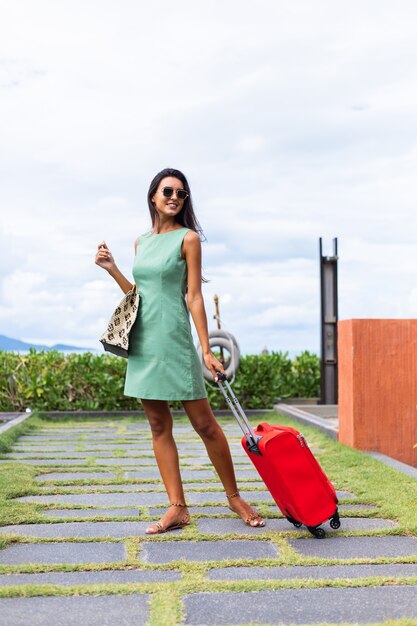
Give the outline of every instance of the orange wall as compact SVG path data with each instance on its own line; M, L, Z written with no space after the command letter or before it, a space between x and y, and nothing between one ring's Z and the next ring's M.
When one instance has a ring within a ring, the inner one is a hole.
M417 467L417 448L412 447L417 441L417 319L352 319L338 322L339 411L339 441L359 449L377 451L392 457L398 460Z

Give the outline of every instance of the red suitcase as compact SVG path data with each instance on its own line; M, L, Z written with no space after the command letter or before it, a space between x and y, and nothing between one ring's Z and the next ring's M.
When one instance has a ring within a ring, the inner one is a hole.
M325 531L318 527L329 519L332 529L340 528L340 520L337 507L338 500L334 488L310 450L304 437L295 429L283 426L274 426L264 422L254 430L250 424L228 382L224 376L218 373L220 387L228 404L237 420L243 432L242 445L284 516L297 528L304 524L315 537L320 538L325 537Z

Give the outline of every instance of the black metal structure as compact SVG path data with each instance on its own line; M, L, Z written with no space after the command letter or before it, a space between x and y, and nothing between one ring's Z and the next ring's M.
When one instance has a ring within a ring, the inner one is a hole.
M337 329L338 315L338 289L337 266L338 259L337 244L337 238L333 238L333 256L323 256L322 237L319 241L320 269L321 303L321 385L320 404L338 404L338 396Z

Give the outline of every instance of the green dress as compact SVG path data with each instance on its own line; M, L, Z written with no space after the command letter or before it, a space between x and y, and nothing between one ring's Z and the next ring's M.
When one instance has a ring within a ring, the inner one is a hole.
M207 397L202 371L202 367L193 341L188 309L185 298L187 282L187 265L181 254L181 248L184 237L190 229L180 228L166 233L158 234L147 233L139 238L133 266L133 274L140 296L140 301L137 318L130 332L128 360L124 391L125 395L144 399L167 400L189 400Z

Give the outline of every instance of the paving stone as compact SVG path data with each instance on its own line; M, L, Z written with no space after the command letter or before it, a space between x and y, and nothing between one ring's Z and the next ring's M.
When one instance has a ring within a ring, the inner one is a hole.
M129 479L141 479L145 480L154 479L160 479L160 475L159 470L144 468L139 471L125 471L123 476Z
M81 423L77 426L69 426L65 424L60 425L52 424L45 425L37 432L46 433L53 433L68 432L72 433L81 432L86 432L99 433L103 431L108 431L113 430L116 432L118 431L118 427L103 420L102 422L98 422L94 424L90 425Z
M185 624L202 625L249 624L277 624L348 623L362 623L376 622L404 617L411 619L417 617L417 595L415 586L387 586L383 587L301 589L287 589L272 591L246 592L200 593L189 595L184 598L186 617Z
M58 441L67 442L73 440L79 442L85 440L90 436L92 441L105 439L112 441L119 436L116 431L103 433L96 433L94 434L81 431L77 431L57 433L59 432L44 433L36 435L25 436L19 437L19 442L47 442L49 441L54 442Z
M118 584L177 581L181 578L179 572L155 570L128 570L110 570L98 571L38 573L32 574L0 574L0 587L16 585L31 585L35 584L40 585L48 584L55 585L66 585Z
M57 517L70 519L71 518L80 518L103 517L138 517L138 508L116 508L102 509L98 508L94 509L49 509L42 512L42 514L48 517Z
M193 443L182 443L177 441L176 443L179 452L184 455L188 453L191 455L200 456L204 456L207 454L205 446L203 444ZM238 446L234 444L229 444L229 448L232 452L239 453L243 451L240 445Z
M161 489L162 481L158 484L143 483L141 484L119 484L97 485L60 485L59 488L68 492L79 491L89 492L91 493L104 491L109 492L121 492L150 491ZM50 485L39 487L43 490L47 491L51 489Z
M259 477L255 480L246 481L242 479L241 481L241 475L237 475L237 478L238 486L240 490L245 489L254 489L259 490L257 489L265 490L267 489L264 483Z
M219 535L226 535L232 533L251 535L258 535L270 531L278 531L278 532L294 530L294 527L290 525L288 521L284 519L269 519L265 521L265 526L263 527L254 528L246 525L244 523L240 518L236 516L231 519L216 518L200 519L197 521L198 529L202 534L207 533Z
M213 475L209 479L193 480L188 479L188 481L184 481L184 488L187 492L187 490L203 490L209 493L209 490L219 491L219 489L223 489L221 482Z
M238 480L256 478L257 480L261 480L258 474L255 470L251 470L250 468L247 469L243 467L239 467L234 469Z
M273 530L279 532L295 530L294 526L285 519L269 519L265 520L265 527L255 528L244 525L243 527L240 519L202 519L198 521L198 528L201 533L212 533L222 535L231 533L248 534L256 534ZM365 531L379 529L392 528L396 525L389 520L369 518L343 518L340 531ZM332 530L329 523L326 523L321 526L327 532L340 532ZM305 530L304 526L299 530Z
M417 563L408 564L398 563L394 564L378 564L319 566L290 566L268 567L234 567L216 568L209 571L208 577L213 580L251 580L264 579L268 580L283 579L333 579L338 578L345 579L349 579L373 577L384 577L388 578L403 577L417 577Z
M116 458L112 457L106 458L100 457L95 459L95 465L107 465L134 466L138 467L145 466L152 466L156 467L156 462L154 457L124 457Z
M204 445L200 440L196 440L186 441L177 440L176 443L178 450L184 450L199 451L202 455L206 454L206 449Z
M191 504L198 504L207 502L214 503L220 502L225 504L226 498L224 492L196 492L190 491L187 495L187 501ZM241 494L249 503L260 502L271 502L272 498L269 492L265 491L246 491Z
M103 420L101 423L97 423L93 425L90 425L80 422L78 426L68 425L63 424L62 426L54 425L45 426L36 432L45 433L60 433L64 432L73 433L90 433L99 434L109 432L118 432L119 428L117 425L105 423ZM102 415L105 417L105 413Z
M46 451L38 454L30 453L11 453L7 458L14 459L24 459L36 457L38 459L55 459L59 460L69 458L77 459L82 458L90 458L97 456L97 453L93 452L48 452ZM114 456L112 452L102 452L100 453L103 457L107 455L110 457Z
M18 441L21 444L27 444L42 446L50 444L51 445L56 445L58 444L65 445L74 441L74 445L80 442L79 436L77 435L63 434L65 435L41 435L21 436Z
M118 456L114 454L117 453L118 454L123 453L127 457L142 457L147 456L154 457L154 452L148 447L144 448L133 445L130 447L123 445L117 445L113 446L98 446L95 448L91 446L84 446L85 450L98 456L100 456L102 451L104 455L111 453L112 456Z
M79 538L83 537L94 538L103 537L120 538L143 535L150 522L131 521L107 522L83 522L52 523L11 525L0 527L0 535L11 535L26 536L44 538Z
M343 504L343 503L338 505L339 512L348 511L353 511L358 510L356 511L364 510L369 511L378 509L378 507L374 505L360 504Z
M196 469L192 470L186 470L182 469L181 474L183 480L212 479L216 477L215 471L210 470L200 470ZM149 478L159 478L160 476L159 471L148 470L145 475L145 471L125 471L125 478L133 478L143 479L148 478L148 473L153 475Z
M373 511L371 510L377 511L379 507L363 504L342 504L344 503L338 505L338 509L342 516L344 512L351 511ZM275 503L265 503L264 506L269 506L270 510L270 514L274 516L278 515L279 511Z
M143 436L143 434L137 433L126 433L118 433L109 443L118 445L120 444L133 445L147 448L152 447L152 437L150 432L147 434L150 436ZM90 438L92 445L100 445L94 441Z
M225 502L224 506L209 506L197 507L189 506L188 508L191 515L197 514L198 515L219 515L217 514L226 515L236 515L227 508L227 504ZM162 516L166 511L166 507L153 507L148 509L150 517Z
M28 439L20 438L17 443L21 445L28 445L41 447L55 446L59 445L63 446L74 445L76 446L81 445L85 445L89 443L96 445L109 443L113 445L118 438L117 434L111 435L94 435L89 436L80 434L75 434L72 436L68 435L56 436L50 436L38 437L34 439Z
M99 433L86 432L84 433L76 433L79 440L86 441L90 441L94 443L99 439L102 441L108 441L113 444L116 440L125 439L129 436L127 432L120 432L117 430L110 431L109 429Z
M183 457L189 456L194 457L208 458L208 456L204 446L197 447L199 448L189 446L185 446L177 443L178 454Z
M70 494L50 495L28 496L17 498L17 500L38 503L66 504L80 506L122 506L159 505L163 505L169 501L165 492L156 493L152 492L132 493L115 493L90 493Z
M159 492L151 492L95 493L64 494L50 495L33 495L16 498L17 501L24 501L36 503L54 503L75 505L82 506L119 506L142 505L164 505L168 499L165 491ZM191 504L214 503L225 503L226 499L224 492L196 492L190 491L187 495L187 501ZM265 491L261 492L244 492L244 496L248 502L252 503L260 501L267 502L272 500L270 493Z
M0 600L1 625L26 626L56 626L78 626L83 623L89 626L112 626L119 624L125 626L138 626L145 625L148 620L148 602L149 596L144 594L131 594L133 595L87 596L69 596L14 598L4 598Z
M217 489L217 490L221 487L221 483L219 479L215 481L214 476L212 482L205 481L197 482L184 482L184 490L191 489L204 489L208 493L207 489ZM239 482L238 486L240 490L245 489L260 489L265 492L266 488L262 482L257 482L253 481L251 482Z
M336 494L339 500L347 499L351 499L355 498L355 495L350 492L338 490L336 488Z
M251 469L253 468L253 464L251 462L248 458L248 457L240 455L238 456L232 454L232 459L234 464L247 469Z
M124 443L139 446L151 450L152 448L152 436L150 432L145 432L143 433L124 433L120 434L113 438L113 440L108 439L107 442L110 444L115 444ZM95 444L94 443L91 439L91 443Z
M145 452L149 452L149 448L150 440L145 443L136 442L126 443L115 443L114 441L111 443L101 443L99 444L94 441L94 442L83 441L83 445L90 450L144 450Z
M101 479L110 480L116 477L116 474L111 472L61 472L53 472L51 473L43 474L36 476L36 480L41 481L63 481L86 480L99 480Z
M125 456L121 458L135 458L140 460L144 459L145 460L149 458L154 460L155 458L154 452L149 450L123 450L119 448L124 455ZM103 455L106 456L107 452L103 451ZM111 451L111 455L114 456L114 451ZM97 451L95 454L99 453ZM114 457L117 458L119 457Z
M73 542L58 542L39 544L34 543L28 544L23 543L10 546L0 551L0 564L54 564L69 563L67 564L118 562L126 560L124 543L86 542L79 543Z
M13 453L18 452L31 453L35 453L39 452L41 453L46 451L51 452L74 452L78 449L76 445L43 445L41 448L39 443L35 446L26 444L22 445L16 444L12 447Z
M174 435L176 439L196 441L198 436L194 430L189 424L181 425L174 422Z
M180 464L181 466L192 465L199 465L197 466L204 465L211 464L211 463L210 459L206 456L207 457L181 457L180 455Z
M298 552L306 556L316 556L322 558L337 558L339 559L360 558L398 557L405 556L417 556L417 538L413 537L394 536L374 537L344 537L330 536L323 540L319 540L315 538L297 539L290 539L289 542Z
M224 541L214 541L199 542L187 541L181 541L147 542L142 545L142 550L138 557L142 560L151 563L167 563L178 560L195 561L219 561L229 559L243 559L276 558L278 554L277 549L273 544L267 541L244 541L246 540Z
M0 463L9 463L13 462L18 463L24 463L25 465L48 466L54 466L58 467L66 465L76 466L80 465L87 465L87 459L39 459L35 460L27 459L23 460L19 459L8 459L6 460L0 460Z

